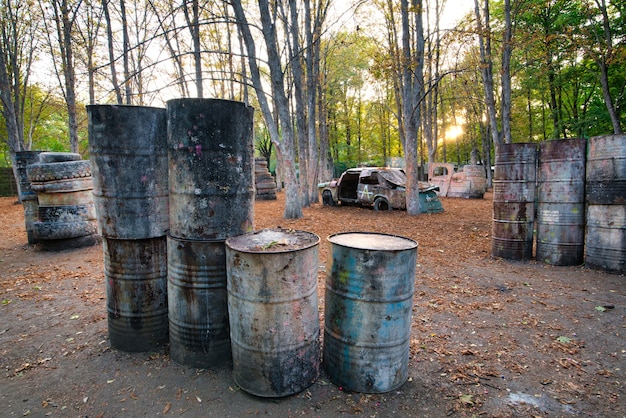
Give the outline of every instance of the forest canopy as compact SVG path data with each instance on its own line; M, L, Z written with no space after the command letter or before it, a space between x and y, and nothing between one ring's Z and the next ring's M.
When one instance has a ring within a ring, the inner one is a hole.
M2 164L9 165L14 152L35 149L88 153L85 105L116 103L163 107L168 99L182 97L217 98L244 101L256 108L255 133L258 149L270 149L271 167L284 177L292 209L286 216L299 217L298 207L318 200L316 185L352 166L405 165L419 177L429 161L492 165L494 144L505 142L536 142L554 139L579 138L622 132L626 119L626 5L620 0L364 0L348 2L335 0L259 1L173 0L0 0L0 94L2 98L0 129ZM452 24L446 21L451 9L461 9L466 13Z

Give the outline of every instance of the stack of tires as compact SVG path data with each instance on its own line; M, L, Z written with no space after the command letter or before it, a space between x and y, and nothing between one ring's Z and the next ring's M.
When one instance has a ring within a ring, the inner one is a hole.
M268 163L266 159L262 157L257 157L255 160L255 168L254 172L255 178L255 200L276 200L276 183L273 177L268 170Z
M41 246L42 250L60 250L94 245L99 241L95 211L92 194L92 179L90 161L82 160L80 154L72 153L44 152L39 155L39 162L27 166L27 174L30 181L32 190L37 193L38 207L38 221L32 223L32 231L33 237Z

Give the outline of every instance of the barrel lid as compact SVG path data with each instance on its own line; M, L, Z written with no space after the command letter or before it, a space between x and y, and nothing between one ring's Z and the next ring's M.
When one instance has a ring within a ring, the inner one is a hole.
M347 232L330 235L327 240L333 244L357 249L370 250L397 251L417 248L418 243L411 239L395 235L367 232Z
M273 229L266 229L246 234L228 238L226 241L226 246L231 249L236 251L252 253L278 253L287 252L305 249L317 245L321 239L316 234L305 231L279 228Z

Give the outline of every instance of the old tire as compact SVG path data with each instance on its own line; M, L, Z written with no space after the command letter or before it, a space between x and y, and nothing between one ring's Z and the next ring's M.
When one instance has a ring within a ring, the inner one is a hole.
M76 222L33 222L33 235L36 240L53 240L77 238L94 234L97 232L97 225L91 221L80 221Z
M92 176L90 160L79 160L77 161L70 161L51 163L39 163L28 166L27 171L29 179L32 183L53 181L77 178L91 177Z
M373 205L375 211L388 211L392 210L392 208L389 202L386 198L382 197L377 197L379 198L376 198Z
M322 196L323 205L330 206L336 206L336 202L334 200L332 196L332 192L328 190L324 190L326 191L323 191Z
M82 159L81 155L77 153L59 152L42 152L39 156L39 163L52 163L72 161L77 161Z

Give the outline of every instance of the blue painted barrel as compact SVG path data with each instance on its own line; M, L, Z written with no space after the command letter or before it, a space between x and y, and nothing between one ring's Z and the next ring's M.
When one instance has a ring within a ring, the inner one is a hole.
M170 344L170 357L179 364L199 368L211 368L231 365L231 345L230 341L226 281L226 267L225 244L223 240L212 241L202 240L186 240L168 236L167 240L168 250L168 301Z
M607 271L613 273L626 273L626 135L610 135L590 138L587 157L586 176L587 223L586 230L585 263L588 267Z
M332 382L348 390L367 393L382 393L398 388L407 381L410 343L411 321L418 244L411 239L391 235L363 232L350 232L332 235L327 239L331 244L325 294L325 318L323 352L323 362L326 373Z
M229 237L253 231L254 177L253 109L241 102L213 99L186 98L167 101L167 126L169 171L170 235L178 238L202 240L224 240Z
M318 308L317 282L319 237L311 232L279 229L269 229L226 239L227 284L233 366L233 377L238 386L247 392L261 397L281 397L300 392L314 383L319 374L320 350L320 324Z
M533 143L500 144L496 149L495 168L493 185L492 256L506 259L517 260L528 260L532 259L536 187L537 146Z
M587 141L583 139L570 139L542 142L539 146L537 182L536 259L549 264L567 266L583 264L584 259L585 201L585 169L586 147Z
M167 272L166 237L158 237L139 240L123 240L107 238L103 239L104 259L104 269L106 282L109 337L112 347L125 351L136 352L153 350L168 342Z
M164 108L117 105L87 105L90 158L92 163L93 185L93 194L101 233L104 237L116 239L144 239L165 236L169 226L168 171L166 141L166 112Z

